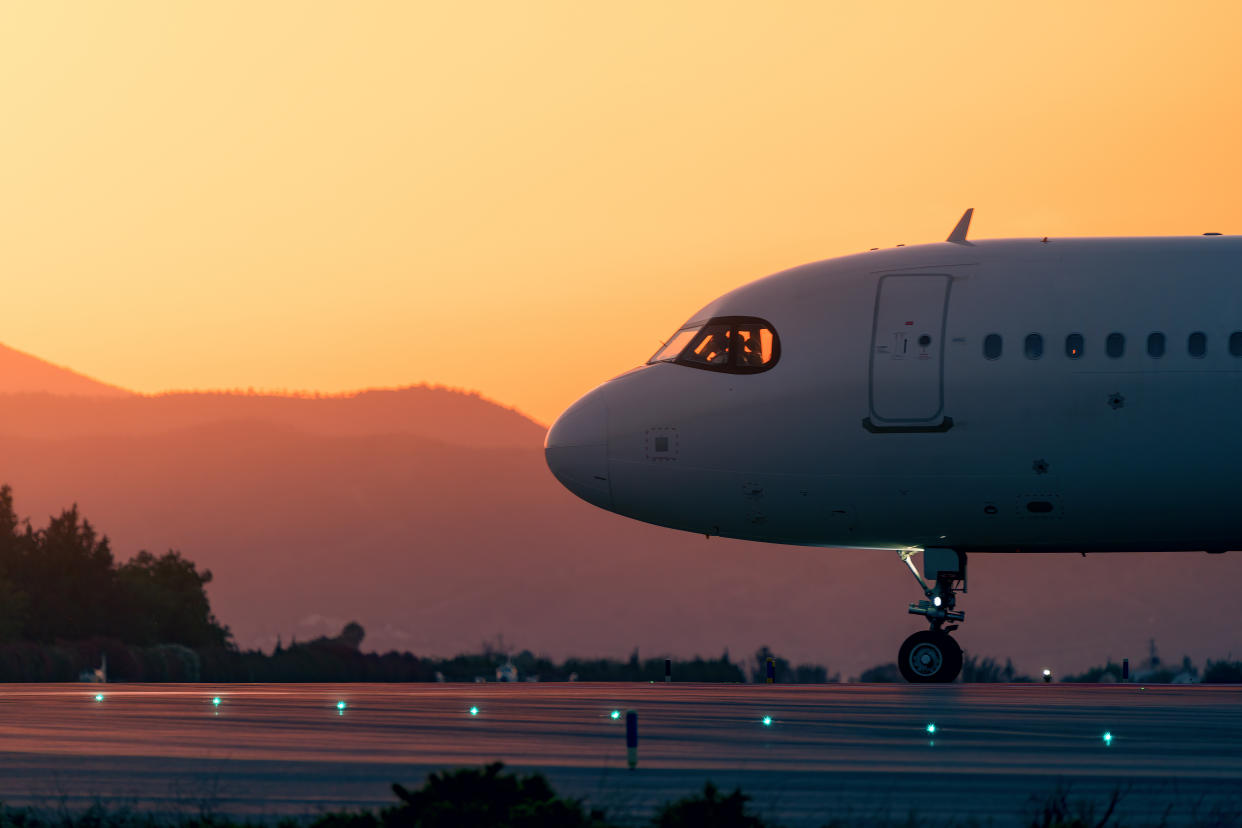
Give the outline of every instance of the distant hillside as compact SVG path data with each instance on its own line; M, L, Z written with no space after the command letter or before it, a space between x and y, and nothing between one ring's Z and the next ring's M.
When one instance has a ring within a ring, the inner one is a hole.
M41 359L0 344L0 393L44 393L60 395L109 397L128 397L132 393L121 388L103 383L66 368L60 367Z
M412 434L439 441L474 446L540 446L546 429L522 414L469 393L428 386L417 386L393 390L374 390L345 395L306 397L232 393L175 393L151 396L84 399L42 394L0 396L0 434L40 438L62 438L92 435L149 435L221 422L248 422L278 425L317 435Z

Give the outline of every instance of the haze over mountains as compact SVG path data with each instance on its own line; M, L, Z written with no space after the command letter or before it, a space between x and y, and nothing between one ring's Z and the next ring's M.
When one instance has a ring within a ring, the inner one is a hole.
M317 398L225 393L131 394L0 346L0 480L14 485L18 510L38 524L73 501L112 541L117 558L175 547L216 575L210 588L214 609L245 647L336 632L345 621L358 620L368 629L367 647L443 655L474 649L501 634L508 645L558 655L714 654L727 647L740 659L765 642L789 658L821 662L848 675L894 657L899 641L922 622L905 614L906 603L921 596L895 554L771 546L712 539L645 526L596 509L567 494L546 470L542 456L543 425L476 395L429 386ZM1111 656L1140 658L1154 636L1166 658L1242 655L1235 584L1242 578L1242 554L1224 555L975 556L970 593L961 601L969 619L958 635L967 651L1013 657L1021 668L1076 670Z

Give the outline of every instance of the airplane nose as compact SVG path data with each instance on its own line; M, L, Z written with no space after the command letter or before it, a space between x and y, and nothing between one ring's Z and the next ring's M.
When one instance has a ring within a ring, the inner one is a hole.
M548 466L558 481L577 496L596 506L611 510L613 502L609 478L607 450L607 426L608 412L600 391L596 390L586 395L567 409L552 425L545 439L545 458Z

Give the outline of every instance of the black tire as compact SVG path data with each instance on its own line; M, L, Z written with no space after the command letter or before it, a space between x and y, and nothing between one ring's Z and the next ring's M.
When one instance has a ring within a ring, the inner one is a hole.
M956 679L962 668L963 660L961 648L949 634L934 630L916 632L904 641L898 653L898 668L904 678L910 683L949 683Z

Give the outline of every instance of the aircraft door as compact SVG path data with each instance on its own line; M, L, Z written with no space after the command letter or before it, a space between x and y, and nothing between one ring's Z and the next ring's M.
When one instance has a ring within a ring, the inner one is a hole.
M870 357L869 396L870 415L863 424L871 431L947 431L953 421L944 415L943 380L944 336L951 277L943 274L889 274L881 277L878 282Z

